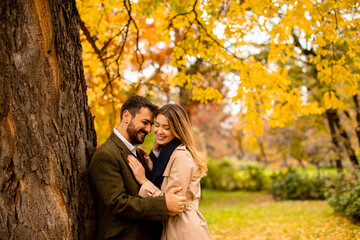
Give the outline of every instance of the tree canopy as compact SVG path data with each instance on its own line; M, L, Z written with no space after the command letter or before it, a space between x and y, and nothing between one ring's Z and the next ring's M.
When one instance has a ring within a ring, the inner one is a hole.
M141 91L150 96L165 96L187 90L192 101L205 103L230 97L232 101L240 106L240 114L244 123L244 130L258 136L262 134L265 120L272 127L285 127L301 116L312 114L324 114L327 110L345 111L351 109L359 114L358 100L360 75L359 12L360 4L355 0L240 0L236 1L192 0L156 1L142 0L135 1L97 0L84 0L77 3L82 21L81 26L84 51L85 71L89 88L88 92L90 104L95 115L99 118L97 123L118 118L115 114L124 99L130 94ZM360 120L353 117L353 121L358 128ZM223 90L224 83L228 90Z

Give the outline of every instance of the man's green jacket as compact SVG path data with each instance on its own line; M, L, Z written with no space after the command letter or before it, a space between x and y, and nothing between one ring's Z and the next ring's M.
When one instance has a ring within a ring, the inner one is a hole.
M138 240L147 240L160 239L161 231L161 222L158 220L165 220L167 216L165 197L150 197L142 199L138 195L140 186L137 182L127 162L127 156L131 154L130 150L124 144L113 132L105 143L101 145L95 153L91 161L89 168L89 175L96 208L96 239L115 239ZM148 175L149 171L142 156L138 151L137 156L145 168Z

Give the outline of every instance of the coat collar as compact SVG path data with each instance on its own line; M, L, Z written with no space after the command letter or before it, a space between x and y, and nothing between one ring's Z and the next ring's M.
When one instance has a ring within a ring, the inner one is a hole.
M116 144L120 151L124 160L126 161L127 160L127 156L132 154L130 151L126 146L119 138L114 132L112 132L109 138ZM138 149L136 150L137 156L137 157L144 167L146 171L145 170L147 177L149 173L149 171L148 167L142 155L139 151Z
M122 150L128 150L130 154L130 151L125 145L113 131L110 136L110 139Z

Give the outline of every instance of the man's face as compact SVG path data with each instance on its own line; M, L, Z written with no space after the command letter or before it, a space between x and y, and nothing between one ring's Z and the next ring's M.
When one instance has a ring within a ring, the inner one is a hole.
M144 141L146 135L151 132L151 127L153 123L154 116L153 114L148 108L142 107L136 115L131 120L127 128L127 132L129 137L132 144L142 144Z

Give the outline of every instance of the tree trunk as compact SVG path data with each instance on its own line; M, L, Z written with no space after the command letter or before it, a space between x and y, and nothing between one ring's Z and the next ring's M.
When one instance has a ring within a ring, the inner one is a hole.
M347 152L348 156L350 160L353 164L354 166L358 166L359 165L358 160L355 154L355 152L351 145L351 141L345 129L342 125L340 121L340 118L337 111L335 110L330 110L333 112L333 116L335 124L338 130L341 137L343 143Z
M268 163L267 156L266 154L264 145L262 140L258 137L256 137L258 144L260 148L261 156L262 159L261 159L265 164L267 167Z
M191 91L187 89L184 87L179 87L179 104L186 110L191 103L192 101L191 95ZM187 111L188 114L191 114L189 113L191 112Z
M335 124L332 116L330 110L327 110L326 112L326 116L327 118L330 131L330 133L333 145L334 145L336 154L335 164L338 171L338 172L342 172L343 168L341 158L341 150L338 138L336 131Z
M356 95L353 96L353 100L355 105L356 119L356 124L357 122L356 129L356 133L358 141L358 145L360 148L360 107L357 93Z
M96 139L92 118L87 103L86 89L81 56L82 52L78 29L78 15L74 0L0 0L0 9L0 136L0 239L91 239L93 226L92 200L86 175L87 164L95 149Z
M346 150L348 156L350 160L354 166L358 166L359 164L354 150L351 145L350 139L347 134L347 133L341 123L337 111L338 110L330 109L326 111L326 114L330 117L337 128L338 129L338 133L341 137L343 144Z

